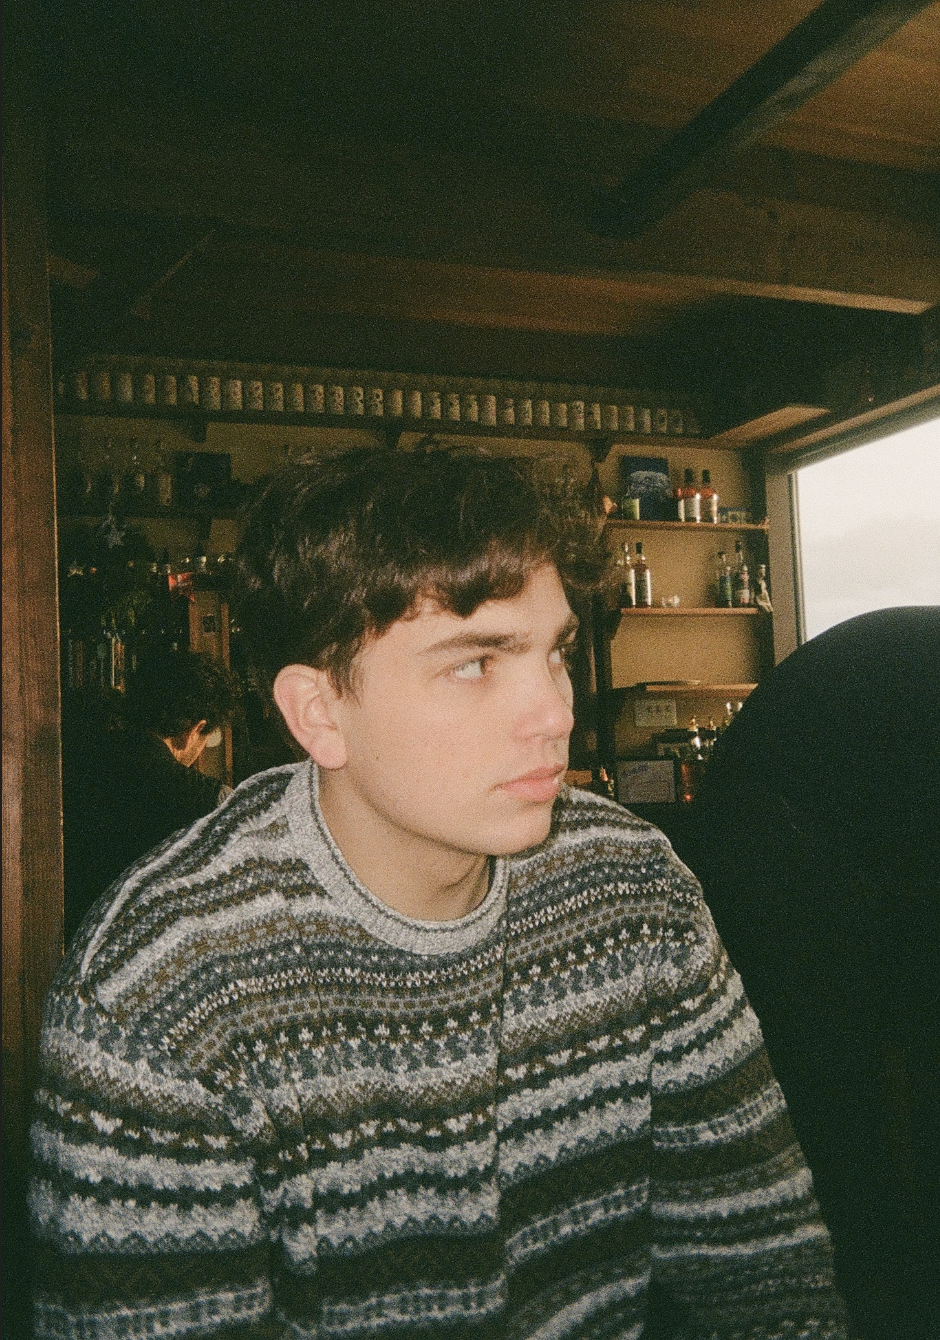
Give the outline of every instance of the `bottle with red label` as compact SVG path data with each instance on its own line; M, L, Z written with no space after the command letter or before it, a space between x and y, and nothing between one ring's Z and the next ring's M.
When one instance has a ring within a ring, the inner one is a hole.
M694 472L690 467L684 470L684 482L676 491L677 516L679 521L692 522L701 522L701 500L699 490L695 483Z

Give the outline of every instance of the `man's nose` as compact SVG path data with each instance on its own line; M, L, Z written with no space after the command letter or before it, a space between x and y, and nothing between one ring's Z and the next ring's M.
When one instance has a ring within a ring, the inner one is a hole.
M543 671L531 678L526 685L520 717L521 734L541 736L548 739L559 739L569 736L574 726L572 703L573 695L567 675L555 676L547 666Z

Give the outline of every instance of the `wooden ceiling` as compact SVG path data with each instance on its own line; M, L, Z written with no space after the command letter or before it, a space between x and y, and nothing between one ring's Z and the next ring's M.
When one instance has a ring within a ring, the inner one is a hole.
M36 8L31 33L44 99L55 344L60 363L83 349L394 366L417 371L521 375L671 385L707 398L714 431L775 411L795 399L841 413L922 388L937 372L936 308L940 295L940 5L825 0L825 32L790 81L754 91L753 67L815 13L809 0L640 0L636 3L514 0L345 0L135 0L48 0ZM735 105L716 152L700 137L697 175L640 231L604 227L606 202L643 199L646 165L751 78L759 134Z

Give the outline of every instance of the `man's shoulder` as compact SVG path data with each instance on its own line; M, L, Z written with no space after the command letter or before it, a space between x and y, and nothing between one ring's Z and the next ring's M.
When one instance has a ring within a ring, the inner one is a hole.
M711 938L710 921L696 877L679 859L662 831L609 799L566 786L556 803L551 833L544 843L511 859L513 915L520 924L553 925L569 938L583 931L595 934L602 925L607 935L614 924L628 930L630 943L678 943L688 936L689 942Z
M612 800L574 787L566 787L562 791L554 812L552 830L547 846L575 844L586 849L609 850L612 846L639 857L650 852L672 853L667 837L659 829Z
M576 788L564 787L556 803L551 832L545 842L517 858L519 871L534 881L564 871L567 881L614 883L635 888L668 890L680 883L694 879L675 855L667 838L659 829L612 801Z
M200 926L238 916L238 910L256 902L277 882L285 867L296 869L299 878L303 867L294 850L287 801L291 785L302 781L303 763L269 770L246 779L211 813L173 834L130 867L100 899L71 946L58 981L64 986L79 987L99 994L114 973L126 972L126 964L146 958L155 964L167 944L184 934L198 934Z

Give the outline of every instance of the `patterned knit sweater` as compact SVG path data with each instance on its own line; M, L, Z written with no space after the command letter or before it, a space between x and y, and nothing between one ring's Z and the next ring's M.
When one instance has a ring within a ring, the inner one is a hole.
M304 763L251 777L217 810L140 861L104 898L78 938L47 1003L31 1204L39 1277L38 1337L267 1336L397 1340L646 1337L727 1340L844 1336L843 1310L832 1283L829 1242L752 1014L693 880L659 832L609 802L575 790L561 793L551 836L538 848L495 862L490 891L478 909L455 922L412 921L379 902L356 880L330 838L317 805L315 768Z

